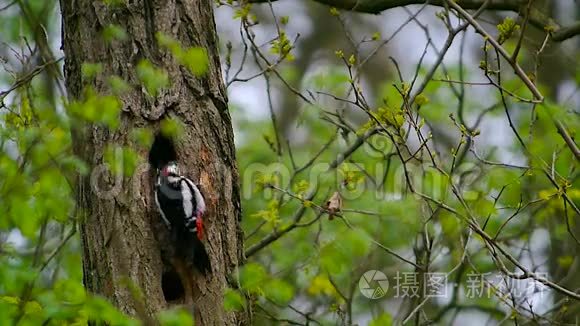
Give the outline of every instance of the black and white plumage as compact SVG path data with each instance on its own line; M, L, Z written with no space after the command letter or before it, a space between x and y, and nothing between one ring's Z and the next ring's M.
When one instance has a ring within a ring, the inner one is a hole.
M190 179L182 175L176 160L169 161L170 158L175 159L175 152L172 141L166 139L162 136L158 135L152 147L149 158L151 164L162 164L155 166L157 172L154 197L156 205L162 218L167 226L171 231L172 235L175 240L176 254L184 258L188 261L193 261L193 265L202 273L206 275L211 271L211 264L206 250L202 242L204 230L203 225L203 215L206 209L204 198L198 186ZM154 155L160 153L164 155L158 156Z
M193 255L192 259L194 264L200 272L206 274L211 271L211 267L208 255L202 242L203 236L203 215L205 211L205 201L199 189L192 180L181 175L178 166L176 162L169 162L166 166L161 169L158 176L155 187L155 200L162 218L175 237L178 252L187 256ZM191 246L192 252L188 250Z

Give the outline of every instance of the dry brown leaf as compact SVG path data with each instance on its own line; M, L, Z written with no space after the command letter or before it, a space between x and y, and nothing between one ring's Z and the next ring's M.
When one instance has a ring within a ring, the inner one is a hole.
M342 199L339 192L334 192L334 193L328 200L325 205L325 207L327 210L329 214L329 220L333 220L336 213L341 211L342 205Z

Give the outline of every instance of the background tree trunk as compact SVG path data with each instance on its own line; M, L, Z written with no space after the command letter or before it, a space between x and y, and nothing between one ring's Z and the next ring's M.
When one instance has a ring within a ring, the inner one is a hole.
M66 85L71 99L82 98L84 85L81 70L83 62L102 63L102 71L90 85L101 94L109 93L107 78L116 74L132 86L121 96L122 106L120 128L114 131L97 125L75 126L73 140L76 154L86 160L94 173L104 162L104 152L107 146L127 146L138 150L144 162L148 151L131 143L131 131L135 128L157 129L160 120L168 116L177 117L187 125L177 146L183 171L202 186L208 206L205 244L211 259L213 273L207 279L192 269L182 270L171 257L171 248L151 198L151 175L143 164L133 178L126 176L118 181L107 174L93 173L93 177L81 177L78 184L78 203L85 216L81 229L83 248L84 281L88 290L106 297L124 312L153 323L154 314L175 302L193 305L197 325L228 325L244 323L245 316L226 312L223 308L223 291L227 284L226 278L242 260L242 237L239 223L240 211L239 188L232 129L221 72L211 0L149 0L121 1L121 5L107 6L104 1L80 0L73 1L61 0ZM171 55L159 47L155 39L157 31L172 37L185 47L198 46L206 48L209 59L209 69L204 77L196 78L177 63ZM153 97L145 93L136 76L136 66L144 58L167 71L171 85ZM110 23L124 28L128 36L123 41L105 42L101 33ZM109 188L110 197L95 191L95 183L100 189ZM179 292L179 280L185 288Z

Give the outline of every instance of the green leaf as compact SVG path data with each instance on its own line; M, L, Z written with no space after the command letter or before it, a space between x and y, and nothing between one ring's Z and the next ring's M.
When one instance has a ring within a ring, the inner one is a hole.
M562 256L558 257L557 261L559 266L564 269L568 269L572 264L574 261L574 257L573 257L570 255L564 255L566 256Z
M151 145L153 141L153 136L152 132L148 129L144 128L136 128L131 131L131 139L136 143L148 149Z
M200 77L206 74L209 66L209 60L206 49L199 47L192 47L184 49L178 41L162 33L157 33L156 37L160 45L170 50L173 56L177 59L179 63L183 65L196 76Z
M475 213L479 216L486 217L491 214L494 214L496 211L496 209L493 201L483 198L479 198L472 207Z
M129 85L124 81L121 77L113 75L108 78L108 83L111 89L115 94L120 95L129 91L130 89Z
M267 277L266 271L263 266L256 263L248 263L240 269L239 275L240 283L241 287L250 292L258 292L263 284L263 282Z
M415 98L415 103L420 106L422 106L429 103L429 98L426 96L422 94L418 94Z
M353 53L352 55L351 53L351 55L348 60L348 64L351 66L355 64L356 62L356 58Z
M451 214L447 212L442 212L439 218L441 225L443 233L445 234L448 239L455 238L459 235L460 228L460 224L458 218L452 214Z
M227 311L243 311L245 307L246 303L245 299L244 298L239 291L237 291L229 288L225 290L224 299L224 309Z
M334 286L327 276L323 274L318 274L320 275L315 276L310 283L309 287L307 289L307 293L313 296L325 295L326 296L333 296L340 299L340 295Z
M101 122L107 125L112 129L116 129L119 124L119 116L120 112L121 104L118 98L111 96L100 96L97 101L97 105L101 108L100 122Z
M34 203L33 205L32 199L28 200L19 196L11 196L9 204L10 210L12 212L13 221L20 230L22 234L30 239L34 239L36 235L36 231L39 229L40 221L40 217L38 213L34 208ZM26 219L21 217L26 216Z
M520 29L520 25L516 24L512 17L506 17L503 21L503 22L497 25L497 27L499 34L498 39L498 43L502 44L503 43L511 37L514 33Z
M391 315L388 313L384 312L376 318L373 319L369 324L369 326L390 326L393 324L393 320Z
M273 301L277 304L283 306L288 304L292 299L294 295L294 290L292 286L286 282L282 280L278 279L274 279L266 283L264 290L266 297Z
M284 58L291 62L295 58L291 53L292 45L285 32L281 31L278 38L272 41L272 45L269 51L274 54L278 54L280 58Z
M463 199L467 201L474 201L480 198L481 193L478 191L472 190L468 190L463 192Z
M169 137L175 137L181 134L182 134L184 127L183 123L179 120L175 118L170 118L168 119L164 119L161 123L160 125L162 134Z
M117 25L113 24L109 24L111 25L106 26L104 30L103 31L103 37L106 42L109 43L116 40L121 41L126 40L127 38L127 34L125 30L121 27Z
M94 79L96 76L102 72L102 64L98 63L90 63L84 62L81 67L81 71L83 79L88 80Z
M125 176L132 176L139 162L139 155L132 149L128 147L116 146L108 146L104 152L104 158L109 167L114 174L118 174L121 173Z
M76 118L80 118L82 120L95 123L100 123L107 126L112 129L116 129L119 124L119 116L121 107L121 103L117 97L108 95L109 96L98 95L90 91L85 101L74 101L69 104L67 108L69 113Z
M154 67L152 63L147 60L143 60L138 63L137 69L137 75L139 79L145 87L150 96L156 96L158 91L163 88L167 87L169 84L169 78L167 73L165 70Z
M244 5L240 8L236 9L233 18L235 19L239 18L246 19L249 13L250 13L251 5L250 3Z
M193 47L186 50L183 55L178 58L181 63L187 68L195 75L199 77L205 75L208 69L209 63L207 52L204 48L197 47Z
M320 265L327 271L332 275L339 274L346 270L348 267L348 263L349 259L342 250L336 243L333 242L323 246L320 251Z
M124 4L126 0L102 0L107 6L116 7L120 6Z
M372 244L371 239L367 233L363 230L359 229L352 229L341 235L341 238L339 242L339 246L348 254L353 257L361 257L366 255L370 249Z
M75 305L84 303L87 297L85 290L82 283L77 281L69 280L62 280L57 282L54 288L54 291L57 297L64 302Z
M191 315L183 309L174 309L170 310L162 311L159 315L159 320L161 325L166 326L194 325L194 321Z

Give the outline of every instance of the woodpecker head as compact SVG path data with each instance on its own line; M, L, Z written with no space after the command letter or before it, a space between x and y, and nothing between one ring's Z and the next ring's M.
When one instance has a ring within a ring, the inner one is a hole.
M168 182L173 184L179 182L181 176L179 167L177 163L178 162L173 161L169 162L166 166L161 169L161 176L167 179Z

